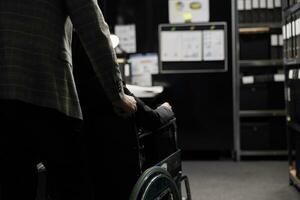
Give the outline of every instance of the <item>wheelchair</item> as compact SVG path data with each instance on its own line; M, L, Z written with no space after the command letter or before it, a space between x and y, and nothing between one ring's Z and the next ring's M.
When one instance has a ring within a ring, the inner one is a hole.
M137 144L134 145L138 155L137 164L138 165L137 180L130 194L129 200L192 200L188 177L184 175L182 171L181 152L177 144L177 135L176 118L174 118L168 122L168 123L156 130L151 132L142 130L137 130L135 136L137 139ZM37 196L37 200L46 200L48 195L45 188L47 172L46 168L41 163L38 166L40 184L39 185Z
M138 133L138 148L140 156L140 166L141 174L130 195L130 200L192 200L188 176L183 175L181 157L181 151L178 147L177 142L177 136L176 117L157 130L150 132L139 130ZM185 197L182 190L183 190L185 188ZM181 186L184 184L184 188Z

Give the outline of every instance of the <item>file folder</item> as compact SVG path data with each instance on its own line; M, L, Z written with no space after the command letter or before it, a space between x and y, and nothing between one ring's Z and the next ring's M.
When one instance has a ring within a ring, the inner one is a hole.
M274 13L275 11L275 21L277 22L281 22L282 20L282 11L281 0L275 0L274 3L275 9Z
M267 0L267 10L268 8L267 13L267 22L275 22L275 17L274 13L275 15L274 10L275 12L274 0Z
M252 21L252 0L245 0L245 22L247 23L251 23Z
M260 0L260 20L258 21L263 22L267 22L267 10L268 12L267 5L267 0Z
M238 0L238 11L239 23L245 23L245 0Z
M254 23L258 23L260 18L259 15L260 12L259 7L259 0L252 0L252 20Z
M270 41L270 47L271 45L270 49L271 51L270 53L271 59L277 59L279 58L278 51L279 42L279 38L277 34L271 34Z

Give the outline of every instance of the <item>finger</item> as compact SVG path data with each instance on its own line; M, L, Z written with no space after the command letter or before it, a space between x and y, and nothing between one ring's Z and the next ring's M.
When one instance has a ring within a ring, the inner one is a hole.
M133 108L134 108L134 112L138 111L137 110L137 105L134 105Z

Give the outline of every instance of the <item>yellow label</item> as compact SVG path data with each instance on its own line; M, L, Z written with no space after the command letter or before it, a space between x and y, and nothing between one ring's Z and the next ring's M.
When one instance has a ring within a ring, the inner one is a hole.
M214 25L210 27L210 30L215 30L216 28Z
M191 22L192 18L192 14L190 13L183 13L183 17L185 22Z
M197 10L202 8L202 4L199 2L191 2L190 4L190 8L194 10Z

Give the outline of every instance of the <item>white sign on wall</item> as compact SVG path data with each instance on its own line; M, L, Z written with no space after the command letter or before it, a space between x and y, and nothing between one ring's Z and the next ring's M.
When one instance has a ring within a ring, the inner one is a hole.
M192 61L198 62L201 61L221 61L225 60L225 30L205 30L201 31L197 30L195 31L161 31L161 61L166 62L178 62L185 61L183 62Z
M158 55L155 53L150 53L145 55L141 54L133 55L130 58L132 76L131 79L132 84L142 86L152 86L152 74L157 74L159 73L158 66Z
M209 7L209 0L169 0L169 22L172 23L196 22L209 22L210 18Z
M225 60L225 34L224 30L207 30L203 32L203 56L205 61L216 61Z
M133 25L116 25L115 28L115 34L119 37L120 41L120 48L126 52L127 53L136 53L137 49L136 40L136 26L132 24ZM119 54L118 50L117 48L117 51Z
M161 40L162 44L161 47L161 60L164 61L202 61L202 31L189 31L191 32L183 31L167 31L161 33Z

